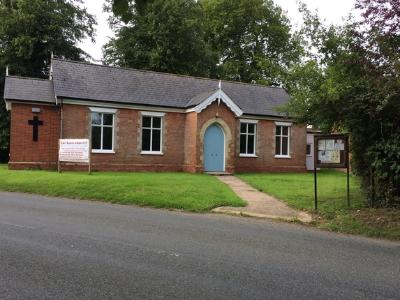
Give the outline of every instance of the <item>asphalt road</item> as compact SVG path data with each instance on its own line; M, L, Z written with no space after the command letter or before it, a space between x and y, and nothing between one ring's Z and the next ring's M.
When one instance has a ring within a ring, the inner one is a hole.
M0 299L155 299L159 298L216 299L400 299L400 243L395 243L323 232L297 225L219 215L201 215L74 200L49 198L22 194L0 193Z

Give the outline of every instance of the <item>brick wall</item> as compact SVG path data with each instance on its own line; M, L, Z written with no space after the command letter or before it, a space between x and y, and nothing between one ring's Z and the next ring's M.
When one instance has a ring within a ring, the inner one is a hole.
M226 172L291 172L306 171L305 161L306 157L306 127L294 125L291 129L290 150L291 158L275 158L275 122L270 120L259 120L257 126L256 157L239 157L240 129L240 121L228 107L223 102L219 105L215 102L201 112L198 116L198 145L197 166L196 170L200 172L203 171L203 146L204 128L216 122L224 129L226 136L232 135L232 139L226 144Z
M240 121L223 102L219 105L215 102L198 114L194 112L188 114L167 112L163 119L163 155L149 155L141 154L141 116L140 111L128 109L118 109L114 121L114 147L115 153L109 154L92 153L92 170L137 171L176 171L203 172L203 142L205 130L212 124L216 122L224 129L226 140L226 159L225 163L227 172L295 171L305 171L306 149L306 128L301 126L293 126L291 134L291 158L275 158L275 121L259 120L257 127L257 141L256 158L245 158L239 156L239 131ZM10 168L17 169L36 167L43 168L57 168L58 139L60 132L60 114L55 106L17 104L13 103L11 113ZM90 111L88 107L77 105L63 105L63 138L90 138ZM41 112L37 114L44 123L39 130L39 142L32 142L32 126L28 125L28 121L35 115L32 111L32 107L40 108ZM86 170L88 166L62 163L63 170Z
M92 169L104 171L108 170L125 171L182 171L184 159L184 136L181 131L185 126L185 114L168 112L163 119L163 155L152 155L140 154L141 150L141 115L139 111L128 109L118 109L114 121L114 147L115 153L109 154L97 153L93 153L91 157L92 161ZM63 138L89 138L90 134L90 112L88 107L77 105L64 105L63 112ZM64 164L62 169L83 169L70 164Z
M58 147L58 142L60 126L58 109L54 106L38 105L29 105L13 103L11 113L10 144L10 154L9 169L16 169L38 168L47 169L54 169L57 167ZM32 120L34 116L38 116L39 120L43 121L43 125L39 127L39 134L37 143L32 140L32 126L28 124L28 120ZM32 113L32 107L40 109L40 113Z
M302 172L306 170L306 127L294 125L291 129L290 142L290 158L275 158L275 122L268 120L260 120L257 125L256 156L258 157L239 157L239 122L237 125L237 133L236 137L237 143L237 147L235 163L235 171L239 173L250 172Z

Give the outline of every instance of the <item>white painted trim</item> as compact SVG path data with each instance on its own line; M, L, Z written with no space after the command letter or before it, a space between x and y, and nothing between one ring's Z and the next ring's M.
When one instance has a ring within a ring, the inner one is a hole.
M161 151L141 151L140 154L143 155L163 155L165 154Z
M7 111L11 111L12 106L12 102L5 101L6 105L6 109Z
M55 103L44 102L36 101L28 101L20 100L22 101L14 100L5 100L6 103L14 103L18 104L33 105L53 106L54 108L55 104Z
M239 156L246 157L257 157L257 147L258 131L258 127L257 123L259 123L255 120L248 120L242 121L242 119L240 119L240 122L239 127L240 125L239 132ZM246 152L247 152L248 148L248 141L249 135L254 136L254 143L253 145L254 153L243 153L240 152L240 147L241 139L242 135L246 135ZM242 123L246 124L253 124L255 128L255 130L254 134L248 133L248 125L247 125L246 129L246 133L242 133L241 130L241 125Z
M274 121L278 122L282 121L282 118L280 117L267 116L259 115L243 114L241 117L241 118L246 119L262 120ZM288 122L290 122L289 120Z
M119 108L143 111L147 110L163 112L169 112L182 113L195 112L194 108L187 109L183 108L174 108L168 107L150 106L131 104L109 103L105 102L99 103L99 101L83 100L78 100L66 98L62 100L64 104L77 105L85 106ZM245 118L262 120L279 121L283 118L280 117L267 116L259 115L248 115L244 114L239 117ZM25 102L24 103L30 104L33 102ZM55 105L53 104L47 103L47 105ZM41 105L46 105L45 102ZM21 101L14 101L17 102L23 102ZM34 104L38 104L37 102Z
M115 154L115 151L113 150L106 150L92 149L92 153L96 153L107 154Z
M287 150L288 154L287 155L283 155L279 154L280 155L275 154L275 157L278 158L291 158L290 152L291 154L291 143L292 129L291 125L287 125L287 124L291 124L293 123L283 122L275 122L275 139L276 141L276 137L280 137L280 151L282 154L283 138L283 137L287 137L288 139L288 145ZM282 134L278 135L276 130L278 126L283 127L287 127L288 129L288 133L287 135L283 135L283 128L281 128L281 133ZM276 142L275 144L275 153L276 151Z
M164 117L165 115L165 113L161 112L146 111L142 111L140 112L142 116L149 116L160 117Z
M143 129L150 129L151 134L150 137L150 149L152 148L153 132L155 130L160 130L160 151L156 151L148 150L141 150L141 154L159 155L163 155L164 144L163 146L164 138L163 139L164 130L164 123L165 113L145 112L141 112L140 129L140 138L141 148L143 149ZM152 117L160 118L160 128L154 128L153 125L153 118L151 122L151 127L144 127L143 124L143 117Z
M103 145L103 137L104 137L103 133L103 129L104 127L108 128L112 128L112 149L108 150L98 149L92 149L92 153L115 153L114 148L115 150L115 118L116 114L114 113L110 113L102 111L103 112L97 112L95 113L106 114L111 114L112 116L112 125L103 125L103 119L104 117L102 116L102 125L92 124L92 119L90 115L90 130L92 130L92 127L100 127L101 129L101 137L100 144L102 149ZM92 134L90 134L91 139L92 138Z
M168 112L185 113L187 109L181 108L171 108L165 107L149 106L143 105L127 104L113 103L109 103L103 102L99 103L99 101L81 100L67 99L67 98L63 100L64 105L65 104L75 105L88 106L96 107L119 108L137 110L144 111L149 110L153 111Z
M259 157L255 154L239 154L239 157L254 158L256 158Z
M214 93L202 102L193 108L186 110L186 112L195 112L199 113L209 106L210 105L215 101L217 101L221 100L234 112L237 117L243 116L243 112L233 101L221 88Z
M258 124L258 120L250 119L241 119L243 118L239 119L241 123L257 124Z
M89 109L91 112L102 113L115 114L117 111L117 109L104 108L98 107L89 107Z
M294 124L291 122L285 122L279 121L275 121L275 125L280 126L286 126L290 127Z

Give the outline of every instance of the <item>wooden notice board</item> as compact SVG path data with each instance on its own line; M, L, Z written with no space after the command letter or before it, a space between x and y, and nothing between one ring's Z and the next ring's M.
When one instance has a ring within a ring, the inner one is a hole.
M328 135L315 135L314 138L315 168L348 168L348 136L341 134L330 134Z

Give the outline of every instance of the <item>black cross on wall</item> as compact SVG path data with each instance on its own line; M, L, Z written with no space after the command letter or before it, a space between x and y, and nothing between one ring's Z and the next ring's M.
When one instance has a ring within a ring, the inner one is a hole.
M39 126L43 125L43 121L40 121L38 117L34 115L33 120L28 120L28 124L32 126L33 131L32 132L32 138L34 142L38 141L39 130Z

